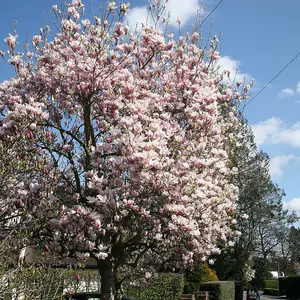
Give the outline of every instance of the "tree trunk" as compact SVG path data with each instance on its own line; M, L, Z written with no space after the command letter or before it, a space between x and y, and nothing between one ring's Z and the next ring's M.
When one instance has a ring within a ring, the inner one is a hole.
M114 274L114 270L113 265L110 259L106 259L105 261L98 263L99 272L101 277L101 294L100 296L101 300L114 300L116 291L115 288Z

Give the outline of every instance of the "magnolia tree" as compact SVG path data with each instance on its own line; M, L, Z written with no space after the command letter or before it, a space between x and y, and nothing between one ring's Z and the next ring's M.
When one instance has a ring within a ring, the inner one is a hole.
M24 244L38 245L45 251L80 259L95 258L101 277L101 300L109 300L115 297L119 267L135 267L147 277L151 276L152 266L159 265L165 268L186 268L221 251L217 245L238 233L232 229L237 189L231 182L234 170L230 166L226 148L239 123L235 115L236 104L246 97L248 87L223 85L223 78L214 68L218 56L216 39L212 39L210 49L205 50L200 46L198 32L174 40L173 35L162 34L158 24L143 27L140 32L130 30L123 19L130 5L109 3L101 18L82 19L83 5L80 0L74 0L67 6L65 15L54 5L53 10L60 22L59 30L49 38L50 27L46 27L32 38L32 46L26 46L22 52L18 52L17 35L11 35L5 39L9 50L1 54L16 69L16 76L0 85L1 138L4 142L12 138L19 139L31 152L26 158L18 153L18 146L11 154L14 162L30 164L32 173L15 173L15 184L10 185L10 195L1 195L1 210L9 214L17 213L22 225L18 230ZM158 18L161 8L158 0L152 7Z

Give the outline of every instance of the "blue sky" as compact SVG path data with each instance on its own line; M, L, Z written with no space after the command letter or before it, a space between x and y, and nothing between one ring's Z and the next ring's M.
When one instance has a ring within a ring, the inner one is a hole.
M300 0L291 0L283 2L278 0L269 1L253 0L249 1L233 0L225 0L203 25L204 39L212 25L212 34L222 33L220 48L222 57L220 62L222 67L231 69L233 74L237 68L237 77L254 78L255 82L254 95L300 51L300 41L299 37L300 25ZM254 130L259 148L267 152L271 158L271 170L272 178L286 191L285 204L287 208L297 210L300 215L300 192L299 186L300 164L300 56L267 88L246 108L245 115ZM62 0L11 0L9 1L2 1L0 13L0 47L4 48L3 40L8 34L13 32L13 21L18 20L17 32L22 42L26 40L27 31L31 36L38 33L45 20L48 25L53 25L50 12L53 4L61 5ZM169 0L169 9L172 14L171 24L175 23L177 17L183 17L184 22L182 31L186 31L193 22L197 8L202 7L208 14L219 1L215 0ZM131 23L144 18L144 7L148 2L135 0L131 2L131 10L129 17ZM10 78L14 73L4 65L4 61L0 61L0 81ZM91 0L86 0L87 12L89 10ZM95 7L99 4L100 0L93 0ZM170 27L171 31L178 32L177 27Z

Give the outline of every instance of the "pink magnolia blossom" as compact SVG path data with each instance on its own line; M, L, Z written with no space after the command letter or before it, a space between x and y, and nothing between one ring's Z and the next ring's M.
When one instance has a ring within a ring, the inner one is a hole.
M9 34L9 37L8 37L3 40L7 43L8 47L12 50L15 50L16 46L16 41L18 37L18 35L13 35Z
M110 2L108 4L108 10L112 10L116 9L116 2L114 1Z
M69 8L68 6L68 12L70 15L74 15L76 12L76 8L74 6L70 6Z
M180 25L181 25L183 21L182 17L177 17L177 18L176 22Z
M40 35L35 35L34 37L33 35L32 41L33 45L37 45L36 46L40 43L42 39Z
M84 5L81 0L72 0L72 6L76 8L84 6Z
M124 14L126 14L128 12L130 5L130 3L125 3L127 4L124 3L120 5L120 11Z
M88 27L90 24L90 20L86 19L85 19L81 21L84 27Z

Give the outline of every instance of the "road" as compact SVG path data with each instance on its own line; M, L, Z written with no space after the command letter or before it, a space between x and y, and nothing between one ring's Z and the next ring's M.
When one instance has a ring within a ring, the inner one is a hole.
M281 298L281 300L285 299L288 300L288 299L284 297L286 296L280 296L282 297L276 296L278 297L274 296L261 295L261 297L260 295L261 300L276 300L274 299L280 300ZM295 298L292 300L300 300L300 298Z
M285 296L280 296L282 297L277 296L273 296L263 295L261 291L259 294L260 294L260 300L276 300L276 299L278 300L283 299L281 300L286 299ZM245 293L244 298L246 300L246 295ZM300 298L298 299L300 300Z
M269 300L273 299L271 300L280 299L286 299L282 297L272 296L264 295L260 295L260 299L263 300Z

